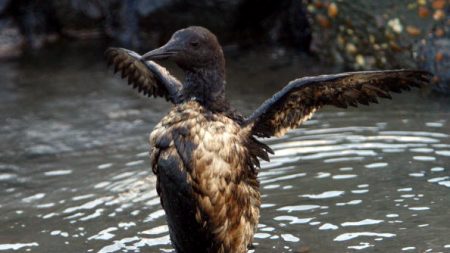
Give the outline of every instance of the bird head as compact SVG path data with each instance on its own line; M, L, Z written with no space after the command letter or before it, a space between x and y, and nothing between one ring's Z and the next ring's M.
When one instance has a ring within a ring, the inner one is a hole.
M192 26L175 32L167 43L161 47L153 50L143 55L143 60L149 60L168 59L174 61L178 66L184 70L191 71L198 69L203 69L213 67L217 67L217 65L224 65L223 54L221 47L215 35L205 28L197 26Z

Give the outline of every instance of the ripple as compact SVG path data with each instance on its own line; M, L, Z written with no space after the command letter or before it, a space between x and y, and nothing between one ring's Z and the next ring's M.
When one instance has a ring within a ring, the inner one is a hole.
M349 246L346 248L360 250L365 249L370 247L374 247L374 245L366 242L362 242L358 245Z
M135 160L137 161L132 161L125 164L125 165L129 167L139 165L144 163L144 160Z
M317 176L314 177L316 178L320 178L318 179L322 178L326 178L331 176L331 173L325 172L318 172Z
M436 151L435 153L442 156L446 156L450 157L450 150L439 150L441 151Z
M424 124L428 127L432 127L439 128L444 126L444 123L442 122L427 122Z
M301 195L301 197L303 197L311 199L322 199L335 198L340 196L344 194L346 192L344 191L329 191L318 194L309 194Z
M52 170L54 171L49 171L44 173L44 175L49 176L60 176L67 175L72 173L72 170Z
M440 172L445 171L445 168L439 167L435 167L431 168L431 171L434 172Z
M347 222L341 223L341 226L345 227L354 226L363 226L370 225L379 224L383 222L384 222L384 220L366 219L363 220L354 222Z
M435 161L436 159L435 157L431 156L413 156L413 159L419 161Z
M411 149L410 150L410 151L420 153L431 153L435 150L431 148L413 148Z
M414 177L424 177L425 176L425 172L418 172L416 173L409 173L409 176Z
M332 176L332 179L336 180L340 180L347 179L355 178L359 175L353 174L343 174L339 175L336 175Z
M106 164L101 164L96 167L101 170L106 169L112 167L113 164L111 163L104 163Z
M442 181L446 180L450 178L450 176L446 176L442 177L439 177L431 178L427 180L428 182L433 183Z
M375 168L380 168L388 166L388 163L380 162L378 163L373 163L365 165L365 167L370 169Z
M75 212L79 210L90 209L92 209L112 199L112 197L101 197L103 198L96 199L92 201L86 203L80 206L72 207L70 207L64 210L63 213L71 213Z
M289 221L289 224L304 224L308 223L314 219L315 218L299 218L292 216L278 216L274 218L274 220L279 221Z
M150 214L144 221L145 222L146 222L158 219L159 218L165 216L165 214L164 210L160 209L162 210L158 210Z
M384 233L366 232L356 232L354 233L345 233L340 235L335 238L334 237L334 241L344 241L351 240L355 238L362 237L376 237L391 238L396 236L396 234L390 233Z
M31 242L33 243L24 243L6 244L0 244L0 249L1 251L6 250L18 250L25 247L36 247L40 245L36 242Z
M446 138L450 135L447 134L435 132L414 131L380 131L380 134L394 134L398 136L405 136L409 135L414 136L426 136L438 138Z
M389 218L395 218L400 216L397 214L387 214L386 217Z
M166 235L161 237L155 238L144 238L139 241L140 242L135 243L135 246L139 248L146 246L166 245L168 245L170 244L170 236L168 235Z
M450 181L441 181L437 183L440 185L442 185L446 187L450 188Z
M430 210L430 207L410 207L407 209L414 211L423 211Z
M23 202L29 203L34 201L39 200L45 197L46 194L44 193L38 193L36 194L22 199Z
M110 232L118 231L118 228L114 227L110 227L110 228L105 229L94 235L88 238L88 240L109 240L116 236Z
M156 227L149 230L143 231L142 230L141 234L156 235L159 234L166 233L170 230L169 229L167 225L163 225Z
M275 178L263 180L259 181L262 183L260 184L264 184L276 182L287 180L293 179L306 176L306 173L298 173L290 175L289 175L277 177Z
M299 238L291 234L281 234L282 239L287 242L299 242L300 240Z
M367 189L362 189L358 190L352 190L351 193L356 194L364 194L369 192L369 190Z
M264 233L255 233L254 237L258 239L265 239L270 237L271 235L272 234Z
M337 230L338 228L339 227L335 225L330 223L326 223L322 225L317 229L322 230Z
M353 205L361 204L362 202L362 200L352 200L347 202L341 203L343 202L337 203L336 202L336 206L340 206Z
M299 205L295 206L287 206L276 209L279 211L287 211L289 213L295 211L307 211L317 209L321 207L322 206L316 205Z

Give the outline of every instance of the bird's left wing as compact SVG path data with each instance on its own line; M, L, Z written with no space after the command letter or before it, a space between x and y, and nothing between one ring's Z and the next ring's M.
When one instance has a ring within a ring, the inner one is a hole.
M386 98L391 98L389 92L394 92L398 93L404 90L410 90L410 87L417 87L428 84L431 78L431 74L425 71L413 70L391 70L389 71L371 71L351 72L339 74L300 78L290 82L290 83L271 98L267 100L251 115L244 120L244 124L250 127L253 135L261 137L281 136L288 130L299 126L311 117L314 112L323 106L328 105L332 105L343 108L350 106L356 107L358 103L367 105L370 103L377 103L377 97Z
M121 76L128 79L128 84L131 85L144 95L156 97L163 97L175 104L180 103L180 92L182 88L181 82L173 76L163 67L152 61L146 61L142 59L142 56L133 51L121 48L109 48L105 51L105 55L108 65L113 65L114 69L114 72L121 72Z

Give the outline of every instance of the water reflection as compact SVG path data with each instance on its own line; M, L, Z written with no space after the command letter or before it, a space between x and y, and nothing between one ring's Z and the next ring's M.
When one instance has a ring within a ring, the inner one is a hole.
M54 249L65 252L172 252L166 224L155 189L155 179L150 173L147 155L147 137L151 128L168 109L164 101L141 99L106 71L100 56L89 62L90 69L85 69L86 58L74 56L69 49L68 57L74 60L70 66L51 66L22 63L0 64L0 70L9 74L1 77L0 96L4 104L0 111L7 123L0 126L0 134L6 138L0 145L3 151L0 155L0 212L0 251L50 252ZM282 138L266 140L276 152L268 163L264 161L259 175L263 197L262 216L255 239L255 252L333 252L372 251L388 252L411 251L431 252L447 251L450 247L448 237L450 170L449 106L448 99L422 96L416 92L379 105L343 111L329 108L319 113L305 125ZM230 60L230 83L228 88L234 104L247 113L283 85L283 81L303 74L333 71L311 67L302 57L280 62L263 60L264 52ZM241 65L252 65L257 62L268 67L257 76L242 70ZM282 68L269 68L271 64L281 64ZM78 88L67 87L68 82Z

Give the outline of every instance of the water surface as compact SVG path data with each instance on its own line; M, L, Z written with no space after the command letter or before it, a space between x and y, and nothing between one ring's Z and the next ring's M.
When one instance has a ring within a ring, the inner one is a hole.
M152 128L170 108L164 100L144 99L105 69L101 49L89 45L57 48L0 65L0 97L1 101L0 150L0 252L172 252L164 216L155 190L155 179L149 168L147 138ZM263 163L259 176L263 198L261 219L255 242L255 252L378 252L450 252L450 137L450 99L418 90L374 106L343 110L327 107L298 129L279 139L266 140L275 151L270 163ZM293 78L307 75L336 72L312 59L282 51L265 50L256 52L228 52L228 95L235 106L247 114Z

